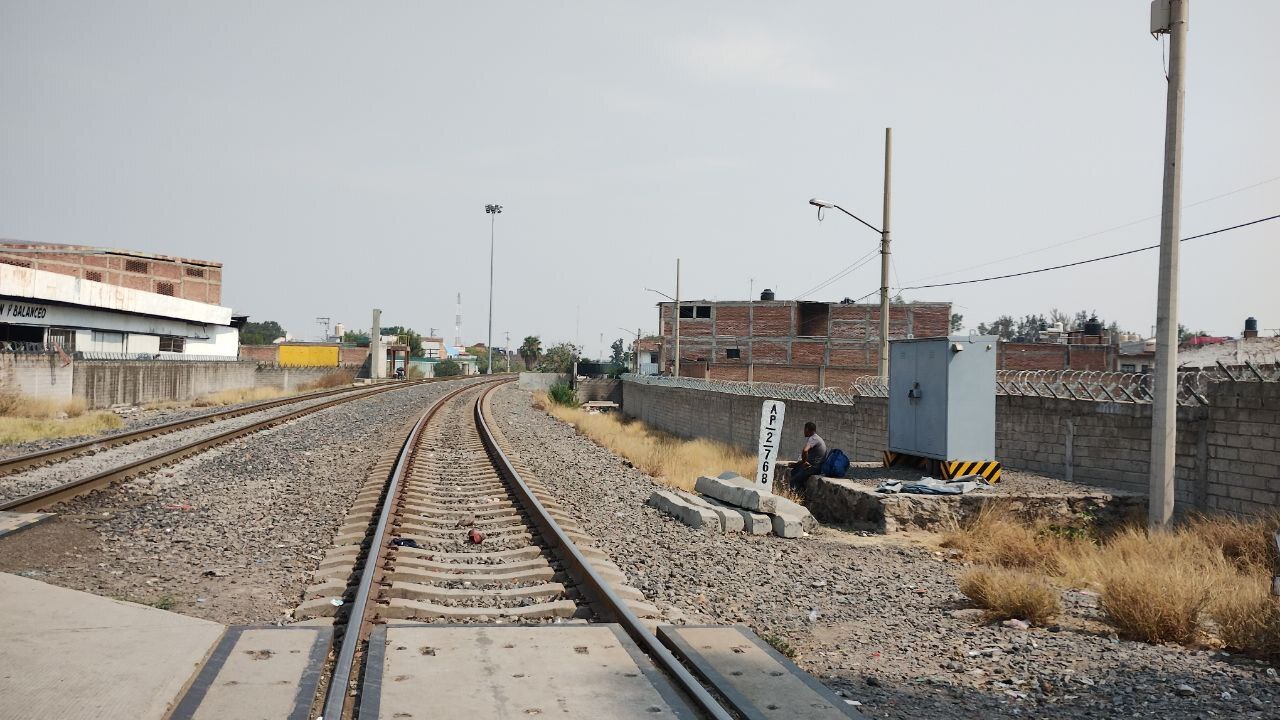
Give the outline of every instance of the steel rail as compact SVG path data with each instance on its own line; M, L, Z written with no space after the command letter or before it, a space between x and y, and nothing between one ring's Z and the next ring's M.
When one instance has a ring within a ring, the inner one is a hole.
M153 455L23 497L0 504L0 511L28 512L48 508L94 490L108 486L116 481L161 467L177 459L200 452L243 436L341 404L363 398L413 386L401 383L378 386L372 391L357 393L348 393L324 402L226 431Z
M49 464L87 452L107 449L179 431L293 403L348 393L364 391L365 387L345 387L336 389L256 402L231 410L210 412L194 417L132 431L128 431L77 443L0 460L0 476L35 467Z
M474 411L475 419L482 440L499 472L505 475L545 540L557 549L567 571L581 592L586 595L596 613L605 621L616 622L640 647L678 686L706 716L718 720L730 720L734 718L644 625L612 587L595 569L537 498L497 443L484 418L482 406L496 385L488 390L477 400Z
M356 670L355 655L362 643L367 640L373 619L374 604L370 602L373 588L380 575L380 562L383 552L389 545L389 533L392 510L398 503L402 480L416 451L418 439L436 413L455 397L484 383L465 385L436 400L422 415L406 437L389 478L369 546L366 552L355 597L352 603L325 698L321 719L340 720L348 708L349 691ZM354 630L355 636L347 637Z

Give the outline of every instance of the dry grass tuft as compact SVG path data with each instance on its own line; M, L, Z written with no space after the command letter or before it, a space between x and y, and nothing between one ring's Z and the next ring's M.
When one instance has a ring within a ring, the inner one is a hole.
M1109 622L1127 637L1153 643L1171 642L1188 643L1196 638L1201 614L1224 575L1232 572L1220 553L1195 535L1182 530L1149 532L1131 528L1116 535L1097 551L1097 557L1091 567L1100 588L1099 604Z
M1263 656L1280 657L1280 599L1270 595L1270 577L1255 574L1237 576L1234 582L1219 588L1206 613L1215 621L1220 639L1230 648Z
M1232 516L1211 516L1201 515L1193 516L1186 524L1186 531L1198 537L1211 547L1216 548L1241 571L1250 572L1258 568L1270 575L1273 571L1280 571L1280 558L1273 537L1280 528L1280 511L1258 518L1240 518Z
M535 404L562 421L574 425L579 431L598 444L629 460L640 470L675 487L692 490L699 475L716 475L730 469L748 477L753 471L756 458L725 445L703 439L685 440L654 430L637 421L627 421L612 413L588 413L576 407L568 407L550 402L543 393L535 396Z
M1045 624L1061 612L1060 591L1051 585L1039 574L1019 570L988 566L969 570L959 578L960 590L978 606L984 609L989 620L1019 619L1035 624Z
M239 404L274 399L298 393L284 391L280 388L270 387L251 387L247 388L234 388L198 397L190 402L191 407L215 407Z
M301 390L308 390L331 389L351 385L355 379L355 373L347 369L340 369L326 374L316 380L312 381L301 386ZM417 378L422 378L422 371L410 365L408 372L409 379L414 379L413 374L417 371Z
M121 427L124 422L114 413L103 411L88 411L86 401L80 397L67 400L55 400L7 394L0 396L0 444L17 444L49 439L95 435Z
M966 559L976 563L1000 567L1042 571L1049 574L1057 574L1061 569L1059 558L1065 546L1072 543L1063 538L1040 533L1015 518L1007 508L996 502L984 506L978 514L963 526L944 535L942 546L960 550Z

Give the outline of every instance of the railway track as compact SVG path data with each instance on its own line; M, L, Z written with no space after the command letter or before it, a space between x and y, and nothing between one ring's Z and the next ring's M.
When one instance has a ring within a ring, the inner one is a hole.
M502 431L488 416L488 400L500 381L460 388L433 404L413 426L402 446L386 450L373 469L294 617L299 620L334 616L340 636L327 687L313 709L325 719L380 717L381 667L389 623L476 628L611 624L621 630L702 717L732 717L651 632L659 613L625 582L625 575L506 451Z
M45 509L136 475L150 471L244 436L344 403L429 382L425 380L375 386L371 388L347 388L261 402L226 411L210 413L193 418L11 458L0 463L0 511L28 512ZM117 460L99 455L126 446L147 443L154 440L157 446L153 451L145 447L140 458L137 452L121 452L130 457ZM300 408L272 414L246 423L234 423L239 418L287 407L301 404ZM168 436L189 431L198 437L172 442ZM216 430L211 434L194 432L202 428Z

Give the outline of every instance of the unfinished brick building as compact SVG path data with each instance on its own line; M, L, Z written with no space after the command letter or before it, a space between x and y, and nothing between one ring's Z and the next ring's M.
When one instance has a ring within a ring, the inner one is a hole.
M847 387L856 377L878 374L880 305L796 301L790 300L725 301L681 301L680 334L681 376L716 379L800 384L827 387ZM950 330L951 303L916 302L890 305L889 339L943 336ZM662 341L659 365L663 373L674 372L674 302L658 303Z
M25 242L0 241L0 263L60 274L113 285L216 305L221 303L222 263L91 246Z

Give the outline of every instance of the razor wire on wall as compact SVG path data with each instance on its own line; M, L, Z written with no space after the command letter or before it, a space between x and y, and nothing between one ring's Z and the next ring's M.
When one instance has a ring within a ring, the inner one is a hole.
M1000 395L1108 402L1148 404L1153 401L1154 379L1150 374L1124 372L1027 370L1023 371L996 371L996 394ZM649 375L624 374L624 380L641 384L715 391L730 394L852 406L859 397L888 398L888 386L884 379L876 376L857 377L847 388L827 387L820 390L817 386ZM1178 404L1188 406L1208 405L1209 386L1224 382L1280 382L1280 365L1255 365L1247 363L1237 367L1222 366L1181 371L1178 375Z

